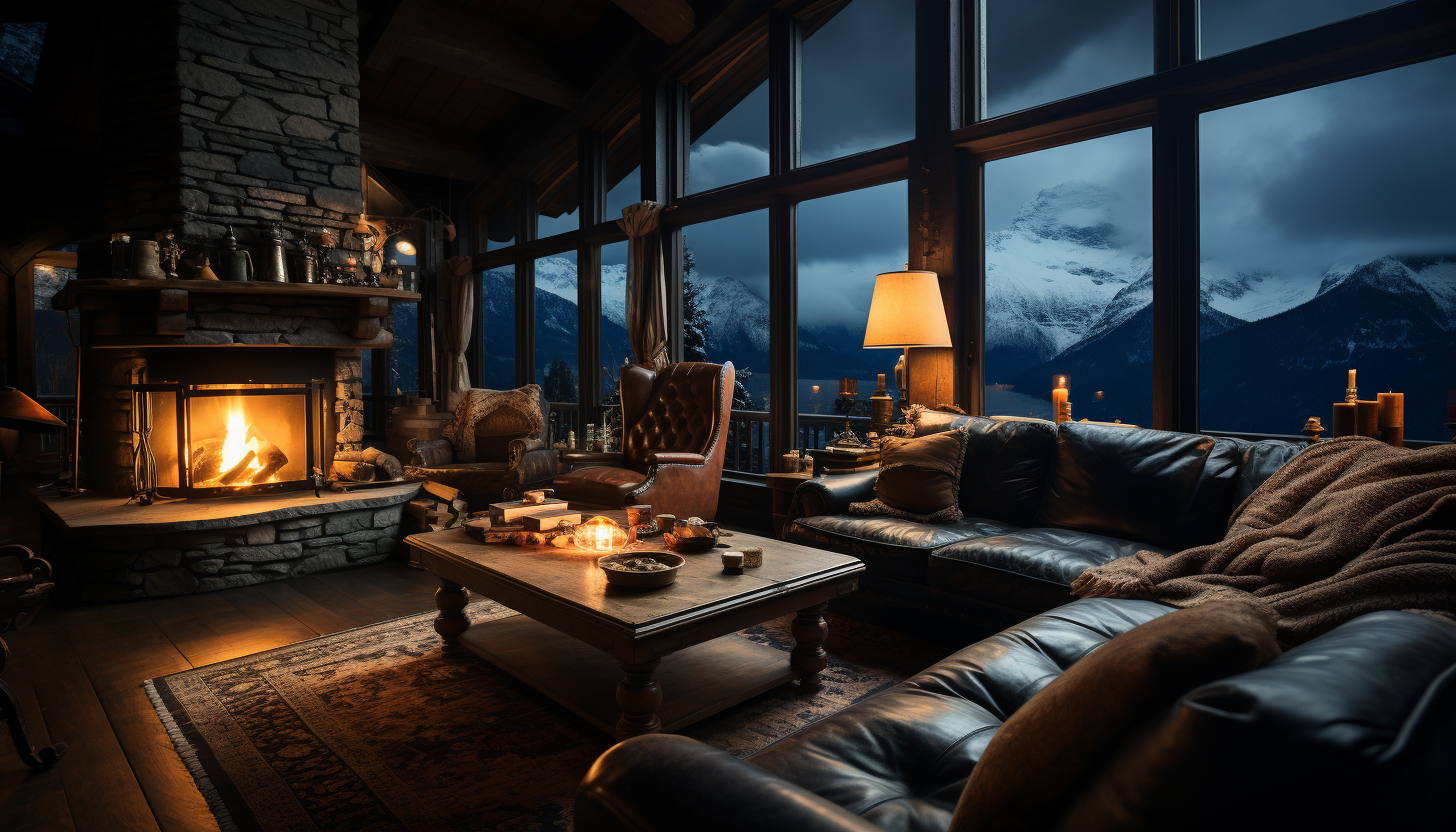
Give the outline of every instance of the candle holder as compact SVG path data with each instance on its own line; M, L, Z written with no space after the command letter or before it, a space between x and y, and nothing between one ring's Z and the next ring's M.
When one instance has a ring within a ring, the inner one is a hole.
M1357 400L1357 388L1353 386L1346 388L1344 401L1347 403L1355 403Z
M619 554L627 545L628 535L625 529L610 518L598 515L578 525L573 533L573 542L577 547L603 555Z
M1307 444L1312 445L1321 441L1320 435L1324 430L1319 417L1309 417L1302 431L1306 438Z

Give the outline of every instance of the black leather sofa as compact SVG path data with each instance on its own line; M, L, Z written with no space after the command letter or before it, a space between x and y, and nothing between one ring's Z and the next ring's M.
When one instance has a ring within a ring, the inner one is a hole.
M955 619L991 632L1073 600L1067 587L1083 570L1144 549L1164 553L1221 540L1230 514L1244 498L1305 446L1301 443L1272 440L1257 442L1157 430L1073 423L1057 426L1041 420L1004 420L925 412L916 423L916 436L964 427L969 435L959 494L964 519L946 525L849 514L849 504L873 499L876 471L812 478L798 487L783 529L787 540L853 555L866 563L858 594L915 608L941 618Z
M1131 735L1107 770L1119 775L1078 830L1438 829L1452 826L1451 784L1456 777L1456 624L1410 612L1381 612L1364 615L1288 652L1261 668L1198 687ZM1009 715L1068 667L1116 635L1172 610L1148 601L1084 599L1060 607L957 652L922 673L777 742L746 761L686 737L667 735L642 736L614 746L594 764L578 791L574 827L581 832L696 830L700 832L946 831L967 778L993 735Z

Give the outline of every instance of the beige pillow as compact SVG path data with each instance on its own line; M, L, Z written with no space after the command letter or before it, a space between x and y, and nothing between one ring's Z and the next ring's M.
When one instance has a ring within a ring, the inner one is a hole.
M1251 598L1247 600L1223 600L1167 614L1121 634L1086 656L1033 696L1002 725L975 766L958 803L950 832L1026 832L1052 829L1082 787L1101 770L1133 727L1201 684L1255 668L1279 656L1274 617L1267 607Z
M881 466L875 483L876 500L849 505L851 514L891 516L932 523L951 522L961 519L962 514L958 504L959 486L967 439L966 431L962 428L922 437L905 438L885 437L881 439Z

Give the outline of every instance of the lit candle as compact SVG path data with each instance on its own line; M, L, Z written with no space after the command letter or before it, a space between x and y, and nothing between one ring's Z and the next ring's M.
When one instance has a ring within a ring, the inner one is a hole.
M813 394L817 395L820 391L820 385L812 385L811 388Z
M1348 377L1347 382L1347 387L1351 388L1356 387L1356 370L1350 369L1347 374Z
M612 536L610 528L604 525L600 525L595 528L595 549L599 551L609 551L611 548L611 542Z
M1068 400L1068 394L1069 392L1065 386L1066 380L1064 376L1058 377L1057 386L1052 392L1052 400L1054 411L1054 420L1058 423L1064 421L1063 414L1065 404Z

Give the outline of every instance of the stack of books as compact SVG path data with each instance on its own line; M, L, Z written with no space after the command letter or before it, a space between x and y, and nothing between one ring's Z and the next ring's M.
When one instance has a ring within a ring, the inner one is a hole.
M514 501L489 504L489 515L493 524L507 524L521 522L525 516L550 512L558 512L567 508L566 501L554 498L548 498L542 503L530 503L522 501Z
M838 474L875 469L879 466L881 457L879 446L871 446L860 448L833 448L808 450L809 454L814 461L814 472L816 476L824 474Z

